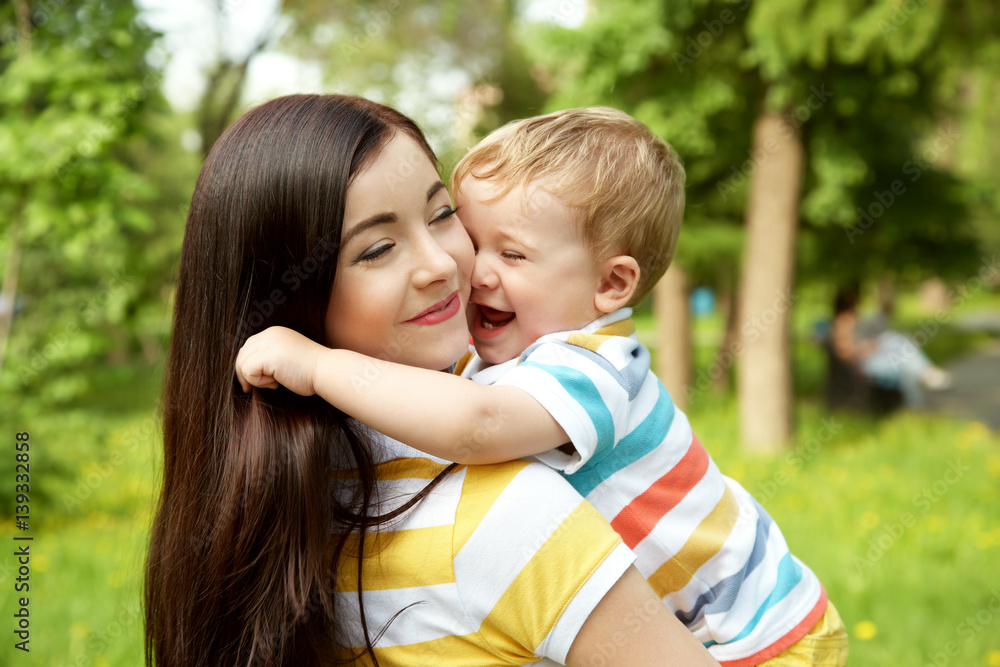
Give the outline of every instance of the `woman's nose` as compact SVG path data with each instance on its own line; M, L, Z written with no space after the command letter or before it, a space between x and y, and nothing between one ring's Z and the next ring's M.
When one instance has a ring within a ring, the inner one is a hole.
M416 258L417 266L414 276L414 281L417 287L424 287L439 281L448 281L456 274L458 269L455 260L438 243L432 236L428 235L420 242L420 250Z

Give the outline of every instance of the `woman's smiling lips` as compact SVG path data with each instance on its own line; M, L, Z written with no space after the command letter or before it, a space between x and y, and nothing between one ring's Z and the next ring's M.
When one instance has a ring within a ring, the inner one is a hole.
M433 325L446 321L458 313L461 305L457 290L445 299L431 306L412 319L406 321L405 323L421 325Z

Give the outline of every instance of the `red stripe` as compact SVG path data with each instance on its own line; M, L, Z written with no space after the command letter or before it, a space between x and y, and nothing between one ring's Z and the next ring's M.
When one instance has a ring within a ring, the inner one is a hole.
M696 437L693 435L691 445L681 460L667 473L620 511L611 523L614 530L618 533L629 548L633 548L647 536L663 516L673 509L704 476L708 468L710 457Z
M754 667L778 656L800 640L809 634L812 629L820 620L826 611L828 601L825 589L821 587L821 595L817 603L802 621L776 642L752 655L745 658L729 661L719 661L723 667Z

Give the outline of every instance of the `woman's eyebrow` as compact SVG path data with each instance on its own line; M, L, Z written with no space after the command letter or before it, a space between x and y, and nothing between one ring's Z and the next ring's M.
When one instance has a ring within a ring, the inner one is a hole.
M393 223L397 221L397 217L394 213L388 212L383 212L367 218L351 228L347 233L341 244L346 247L353 237L362 232L372 227L382 224Z
M437 181L427 192L427 200L428 202L432 199L435 194L445 187L442 181Z

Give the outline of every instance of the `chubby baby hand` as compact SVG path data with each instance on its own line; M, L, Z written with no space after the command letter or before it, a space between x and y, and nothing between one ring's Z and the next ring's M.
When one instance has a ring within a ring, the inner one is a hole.
M274 326L250 337L239 351L235 364L237 378L244 392L249 392L253 386L273 389L281 385L303 397L315 394L314 377L319 356L326 348L301 334L285 327Z

